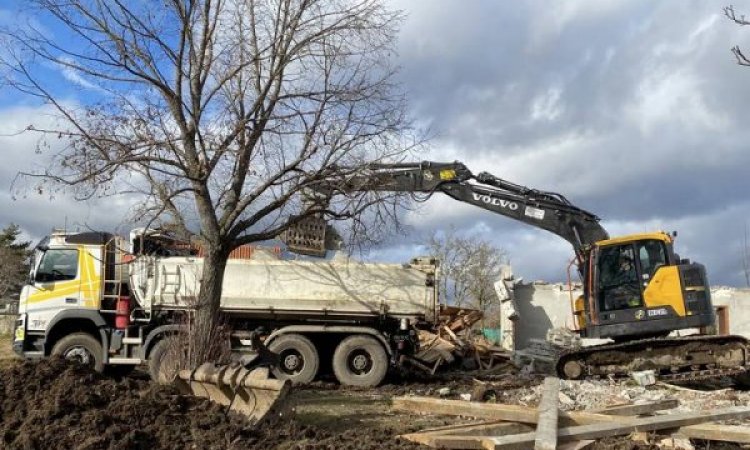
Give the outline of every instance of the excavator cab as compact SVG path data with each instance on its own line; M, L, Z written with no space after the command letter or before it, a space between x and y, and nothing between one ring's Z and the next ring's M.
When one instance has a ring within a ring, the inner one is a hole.
M666 335L673 330L708 326L715 322L704 266L680 260L673 251L673 238L665 232L626 236L597 242L590 248L584 272L585 278L584 297L576 303L576 312L582 337L611 338L618 340Z

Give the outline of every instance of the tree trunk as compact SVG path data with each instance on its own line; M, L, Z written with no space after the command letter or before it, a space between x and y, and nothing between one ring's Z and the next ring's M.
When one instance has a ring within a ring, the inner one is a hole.
M220 301L223 284L223 280L227 262L228 252L222 248L217 248L208 244L203 265L201 286L190 328L190 365L196 367L205 362L222 360L224 350L226 350L225 337L221 335L223 319L220 308Z

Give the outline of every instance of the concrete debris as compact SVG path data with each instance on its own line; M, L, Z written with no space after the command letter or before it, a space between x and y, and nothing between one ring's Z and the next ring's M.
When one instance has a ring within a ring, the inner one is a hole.
M563 392L559 392L558 395L558 400L560 404L564 407L572 407L575 405L575 401Z
M569 350L577 350L581 348L582 344L582 340L579 334L574 333L568 329L564 328L555 328L548 330L546 340L551 344L562 349Z
M695 450L695 448L690 441L690 439L682 437L675 437L671 436L663 439L657 442L656 444L659 449L680 450Z
M515 365L530 373L545 374L555 374L555 364L562 349L559 347L545 340L531 339L528 346L524 349L513 352L513 361Z
M459 397L462 400L467 401L471 401L472 399L472 395L467 393L463 393L465 394L460 394Z
M452 391L451 388L447 387L443 387L443 388L438 389L438 395L442 397L448 396L451 395Z
M654 370L649 370L645 371L639 371L630 373L632 379L640 386L648 386L656 384L656 376Z

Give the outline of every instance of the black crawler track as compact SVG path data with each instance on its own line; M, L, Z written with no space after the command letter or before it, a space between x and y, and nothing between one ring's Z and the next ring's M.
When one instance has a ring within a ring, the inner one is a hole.
M746 338L739 336L715 336L698 335L672 338L657 338L601 345L566 351L560 354L556 366L558 376L565 379L616 378L627 377L632 371L647 370L654 370L658 379L665 381L697 381L741 374L750 366L750 343Z

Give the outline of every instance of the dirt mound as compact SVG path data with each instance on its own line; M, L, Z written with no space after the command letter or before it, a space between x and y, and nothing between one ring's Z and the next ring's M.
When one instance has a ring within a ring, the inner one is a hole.
M82 450L115 449L284 449L294 450L331 449L359 449L418 448L418 446L397 441L388 429L335 433L299 424L291 419L276 426L252 431L241 418L225 414L221 407L201 398L180 395L171 388L154 385L147 380L131 377L116 381L88 369L59 359L37 362L23 361L0 370L0 404L2 419L0 426L0 448L15 449L40 449L63 448Z
M244 429L239 419L225 416L219 407L203 399L178 395L171 389L153 385L147 381L129 378L118 381L106 377L85 368L57 358L37 363L27 361L16 364L0 372L2 419L0 430L2 441L8 448L36 449L51 448L91 449L142 448L180 449L185 448L227 448L240 441L252 439L250 432Z

